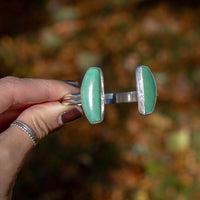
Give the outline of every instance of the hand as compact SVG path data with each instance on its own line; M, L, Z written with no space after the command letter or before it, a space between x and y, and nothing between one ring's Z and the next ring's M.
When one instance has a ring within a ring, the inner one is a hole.
M10 123L17 119L18 120L28 125L35 133L39 141L55 129L67 122L76 119L82 115L82 109L78 106L63 105L59 100L63 98L65 95L73 93L80 93L76 82L71 81L67 83L65 82L54 80L30 79L23 79L12 77L8 77L0 79L0 151L0 199L6 200L11 198L12 190L14 182L26 156L33 147L33 143L31 139L23 130L16 126L9 127Z

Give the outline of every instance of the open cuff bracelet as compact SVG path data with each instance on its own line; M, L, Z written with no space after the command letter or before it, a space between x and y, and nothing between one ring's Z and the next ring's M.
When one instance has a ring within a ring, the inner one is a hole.
M81 91L80 94L72 94L65 97L62 101L74 105L74 104L81 105L88 120L92 124L99 123L103 121L104 115L104 105L114 103L127 103L138 102L138 110L141 115L147 115L152 113L155 107L156 102L157 98L157 92L156 83L153 75L150 70L147 66L140 66L136 68L136 80L137 90L133 91L116 93L110 93L104 94L104 87L103 74L101 68L93 67L89 68L85 74L81 87Z

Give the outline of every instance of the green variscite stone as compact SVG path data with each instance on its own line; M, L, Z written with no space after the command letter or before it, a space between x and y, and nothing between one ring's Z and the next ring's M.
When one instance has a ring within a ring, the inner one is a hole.
M91 67L93 68L89 68L84 77L82 84L81 90L82 106L85 114L89 122L93 124L93 123L97 123L102 121L102 105L101 101L102 101L101 97L103 90L102 92L101 81L101 71L99 68Z
M143 82L144 88L144 92L145 108L145 114L149 114L153 112L156 102L157 98L157 94L156 83L154 78L149 68L145 66L143 66L142 69Z

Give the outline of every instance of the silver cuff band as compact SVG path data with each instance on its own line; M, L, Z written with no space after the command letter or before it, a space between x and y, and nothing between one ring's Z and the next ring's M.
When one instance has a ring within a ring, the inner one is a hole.
M35 147L38 141L37 137L33 130L28 126L24 123L20 121L16 120L12 122L10 126L13 126L14 125L22 129L31 139L34 145Z

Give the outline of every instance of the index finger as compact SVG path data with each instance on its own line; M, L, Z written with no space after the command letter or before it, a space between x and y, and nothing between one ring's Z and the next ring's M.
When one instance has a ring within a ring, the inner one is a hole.
M53 101L61 99L61 98L67 94L72 93L78 93L79 91L78 87L75 87L70 85L63 81L53 80L38 79L24 78L9 77L5 77L5 78L0 79L0 113L2 113L8 109L11 108L15 109L18 108L23 105L28 105L45 102L48 101Z

